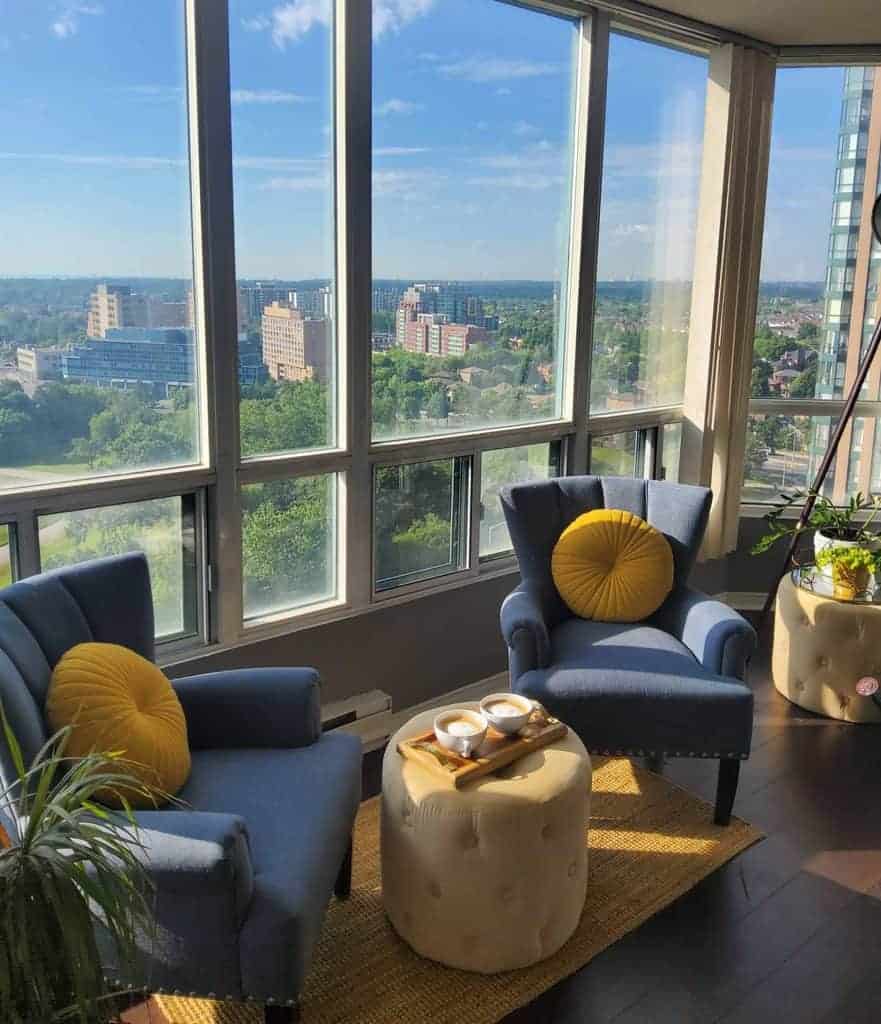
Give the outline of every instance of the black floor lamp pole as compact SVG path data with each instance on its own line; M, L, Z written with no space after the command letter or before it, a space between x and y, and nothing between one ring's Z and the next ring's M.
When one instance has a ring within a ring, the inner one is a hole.
M759 629L763 628L774 603L779 585L789 568L802 532L811 514L817 495L822 487L835 456L842 437L851 419L862 389L881 343L881 316L879 316L867 351L859 366L857 375L850 389L842 412L820 464L799 518L798 526L790 541L783 566L770 589L761 614ZM881 194L873 204L872 225L875 237L881 244Z

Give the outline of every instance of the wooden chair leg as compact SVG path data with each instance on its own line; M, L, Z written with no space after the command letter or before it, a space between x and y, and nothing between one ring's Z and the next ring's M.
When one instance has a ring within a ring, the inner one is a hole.
M338 899L345 899L349 897L351 893L352 867L353 855L353 845L351 837L334 886L334 893Z
M734 758L720 758L714 820L715 824L725 826L729 824L737 788L740 768L740 759Z
M264 1008L264 1024L297 1024L301 1020L300 1007L298 1003L289 1006L285 1005L266 1005Z

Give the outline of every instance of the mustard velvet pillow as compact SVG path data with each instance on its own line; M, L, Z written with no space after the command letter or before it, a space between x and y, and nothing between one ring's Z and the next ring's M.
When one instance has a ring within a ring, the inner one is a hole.
M172 795L181 788L189 776L191 765L185 717L179 700L166 676L156 665L123 646L91 642L76 645L64 654L53 671L46 706L48 720L54 732L68 725L73 726L65 753L75 758L94 752L120 751L129 763L121 768L147 785ZM124 795L134 807L155 807L157 802L130 791ZM104 793L105 802L118 806L122 803L111 794Z
M638 622L650 616L662 603L672 588L674 567L671 549L664 535L640 518L627 511L611 509L598 509L580 515L563 531L553 550L551 565L553 579L563 600L572 612L579 617L609 622Z

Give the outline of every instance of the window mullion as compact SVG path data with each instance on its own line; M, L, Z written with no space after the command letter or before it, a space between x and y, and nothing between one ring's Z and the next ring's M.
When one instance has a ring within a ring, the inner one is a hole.
M470 490L469 494L470 508L470 513L468 525L469 531L469 559L467 566L472 575L479 573L480 563L480 541L482 521L482 453L476 450L471 453L469 478Z
M187 0L188 74L190 125L190 156L193 202L194 284L196 319L202 341L203 417L208 460L216 470L216 485L208 491L213 589L211 600L213 639L229 644L242 632L242 574L241 503L237 479L239 459L238 370L230 98L229 30L227 4L206 0Z
M336 0L335 19L335 54L337 314L340 343L340 435L353 460L345 485L345 535L341 537L340 565L345 567L345 600L355 608L369 605L372 589L372 544L365 541L372 536L372 481L369 457L371 422L371 352L372 200L371 177L372 144L371 65L372 8L361 0Z
M13 524L14 530L14 537L10 538L13 563L18 578L22 579L40 572L40 557L36 515L31 509L24 512L16 518Z
M575 105L572 222L568 279L568 304L564 369L565 375L564 410L575 422L575 431L567 462L569 472L582 472L587 468L589 447L588 414L598 251L609 38L609 17L606 12L594 11L591 15L582 19L580 28L577 96Z

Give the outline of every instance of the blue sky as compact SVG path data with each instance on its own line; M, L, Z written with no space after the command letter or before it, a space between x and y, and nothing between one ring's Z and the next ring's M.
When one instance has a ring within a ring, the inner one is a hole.
M844 77L842 68L821 68L780 69L776 77L768 197L766 206L762 269L762 279L823 280L825 274Z
M567 175L575 33L572 22L490 0L374 0L374 269L377 277L552 278L561 273L568 197ZM189 258L182 2L175 0L0 0L0 274L189 275ZM331 57L328 0L230 0L237 269L240 277L329 277L332 261L329 171ZM611 50L600 259L601 278L690 278L707 62L698 57L616 35ZM817 279L823 275L842 72L820 68L810 72L782 72L778 89L778 134L768 218L765 278Z

